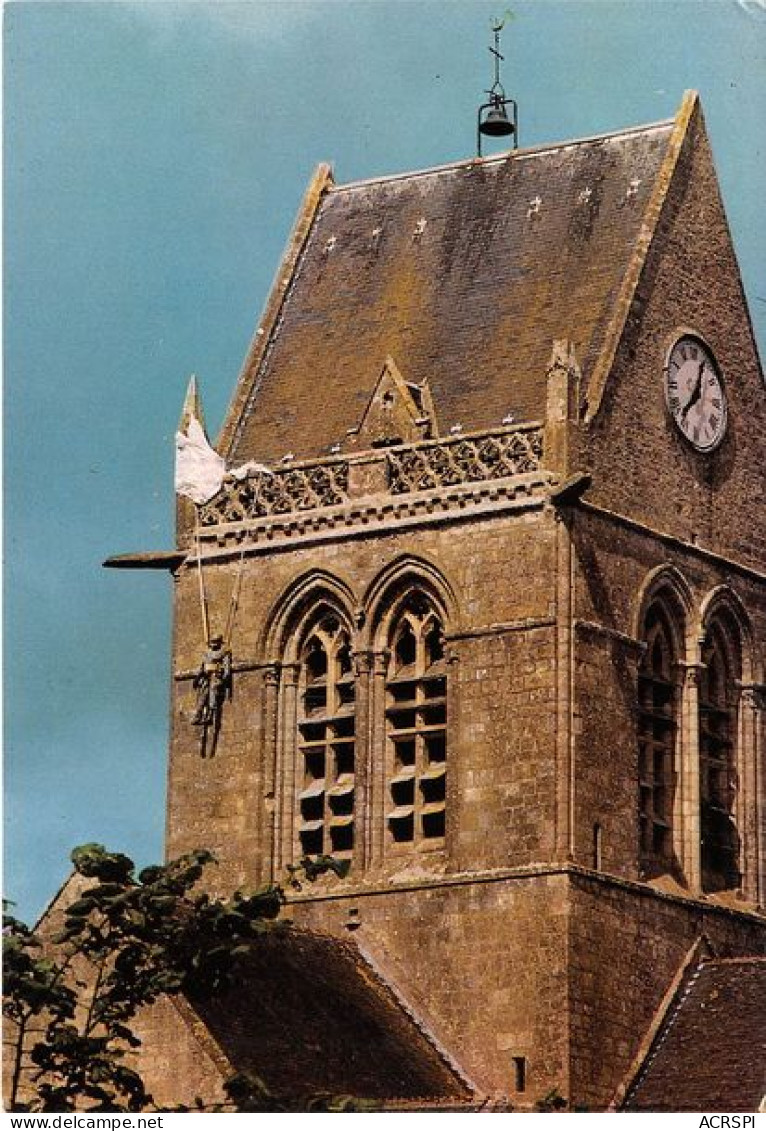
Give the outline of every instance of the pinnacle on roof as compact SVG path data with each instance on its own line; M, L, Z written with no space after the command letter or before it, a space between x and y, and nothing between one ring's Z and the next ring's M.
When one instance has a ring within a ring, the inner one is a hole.
M192 374L189 379L178 427L178 431L184 433L188 430L189 422L194 417L206 432L200 392L196 375Z

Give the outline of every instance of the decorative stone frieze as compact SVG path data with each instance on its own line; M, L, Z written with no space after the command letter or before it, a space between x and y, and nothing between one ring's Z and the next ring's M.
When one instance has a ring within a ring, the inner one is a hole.
M303 513L267 516L256 520L232 521L202 528L200 541L205 552L229 554L259 548L272 549L309 543L335 541L362 533L366 536L391 529L393 524L402 529L441 523L446 516L469 515L474 518L543 508L552 478L549 472L543 471L502 481L472 483L393 497L382 495Z

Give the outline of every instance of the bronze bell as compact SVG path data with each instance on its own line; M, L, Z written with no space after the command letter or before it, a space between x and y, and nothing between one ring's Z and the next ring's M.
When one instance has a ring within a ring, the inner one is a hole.
M514 133L514 126L508 118L504 105L500 103L491 106L479 127L481 133L487 136L498 137L502 137L510 135Z

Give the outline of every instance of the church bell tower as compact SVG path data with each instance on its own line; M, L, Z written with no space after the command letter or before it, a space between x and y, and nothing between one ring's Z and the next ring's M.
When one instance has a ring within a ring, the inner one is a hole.
M174 594L173 689L167 839L169 855L205 845L220 861L215 883L232 890L278 878L301 856L333 855L347 870L291 897L288 913L297 923L354 940L485 1093L505 1092L522 1109L555 1088L575 1104L603 1110L628 1074L663 999L701 945L721 957L764 952L766 685L766 392L697 95L689 93L674 120L347 185L321 165L311 182L215 446L221 465L219 487L204 501L179 505ZM202 719L197 692L206 661L211 713ZM229 675L203 656L217 635ZM507 108L496 88L495 123Z

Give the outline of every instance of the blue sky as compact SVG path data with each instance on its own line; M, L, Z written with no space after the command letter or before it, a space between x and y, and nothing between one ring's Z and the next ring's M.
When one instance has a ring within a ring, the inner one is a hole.
M490 81L489 19L505 10L505 0L280 0L276 3L11 3L4 8L5 246L5 890L23 916L34 917L66 875L68 853L75 844L96 839L147 864L162 854L167 723L171 584L166 575L104 571L99 563L113 552L172 547L172 440L189 374L199 374L210 433L217 430L308 178L317 162L330 159L340 181L422 167L473 155L476 107ZM762 212L766 158L766 0L511 0L515 18L504 34L505 86L519 102L522 143L530 146L672 116L686 87L700 89L728 213L761 348L766 348L766 232Z

